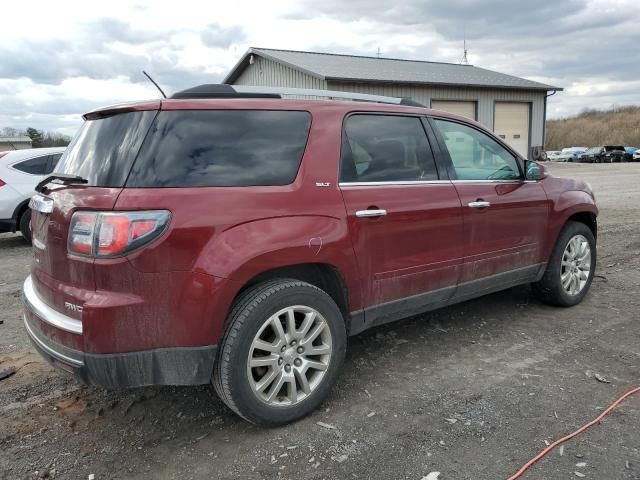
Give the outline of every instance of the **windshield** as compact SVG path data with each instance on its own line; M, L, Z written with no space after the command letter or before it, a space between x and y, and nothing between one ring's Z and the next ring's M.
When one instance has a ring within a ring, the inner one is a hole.
M86 121L82 126L58 163L54 173L59 174L77 175L87 180L89 186L110 187L122 187L125 182L141 144L156 114L156 110L118 114L106 118Z

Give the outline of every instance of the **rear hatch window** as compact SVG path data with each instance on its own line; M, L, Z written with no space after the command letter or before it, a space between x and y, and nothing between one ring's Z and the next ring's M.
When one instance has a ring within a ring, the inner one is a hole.
M207 187L285 185L292 183L296 176L306 144L312 116L308 112L296 111L230 110L208 110L204 111L161 111L157 116L138 155L126 184L127 187Z
M55 172L66 174L77 175L87 180L89 186L104 187L122 187L125 183L127 177L146 134L158 111L143 111L117 114L109 117L86 121L82 126L58 163Z

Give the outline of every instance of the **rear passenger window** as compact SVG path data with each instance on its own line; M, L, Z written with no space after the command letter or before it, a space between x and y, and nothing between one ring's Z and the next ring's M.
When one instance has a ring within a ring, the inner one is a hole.
M44 175L48 172L48 168L49 155L43 155L45 156L36 157L13 165L13 168L22 172L35 175Z
M493 139L480 131L468 126L459 123L435 119L435 125L443 137L458 180L516 180L521 178L520 172L516 158L506 149Z
M351 115L346 119L342 147L342 155L340 180L343 182L420 181L436 180L438 177L433 156L423 127L419 118L388 115L363 115Z
M128 187L173 187L248 186L285 185L292 183L296 176L306 144L311 120L310 113L298 111L225 110L210 110L206 111L161 111L151 128L136 160L127 183Z

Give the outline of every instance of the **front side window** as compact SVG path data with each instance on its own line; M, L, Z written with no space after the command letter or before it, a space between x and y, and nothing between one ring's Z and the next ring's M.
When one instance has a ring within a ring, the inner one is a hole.
M22 172L35 175L44 175L49 172L47 168L49 160L49 155L45 155L20 162L14 165L13 164L13 168Z
M345 123L343 139L340 181L344 182L419 181L436 180L438 177L434 159L420 118L385 115L361 115L349 116Z
M517 160L510 152L489 136L482 132L473 128L459 123L436 119L435 124L443 138L450 156L458 180L517 180L521 178Z

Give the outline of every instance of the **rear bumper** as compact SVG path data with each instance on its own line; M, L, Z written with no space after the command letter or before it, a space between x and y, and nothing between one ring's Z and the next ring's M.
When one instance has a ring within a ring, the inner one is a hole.
M154 385L191 385L206 384L210 382L217 351L217 345L190 347L174 347L123 353L105 354L89 353L70 348L45 335L40 327L41 322L46 323L48 329L54 328L61 330L79 321L61 314L45 305L38 297L34 289L29 287L29 278L23 291L24 315L25 329L32 343L43 357L53 365L72 374L85 383L111 390Z

